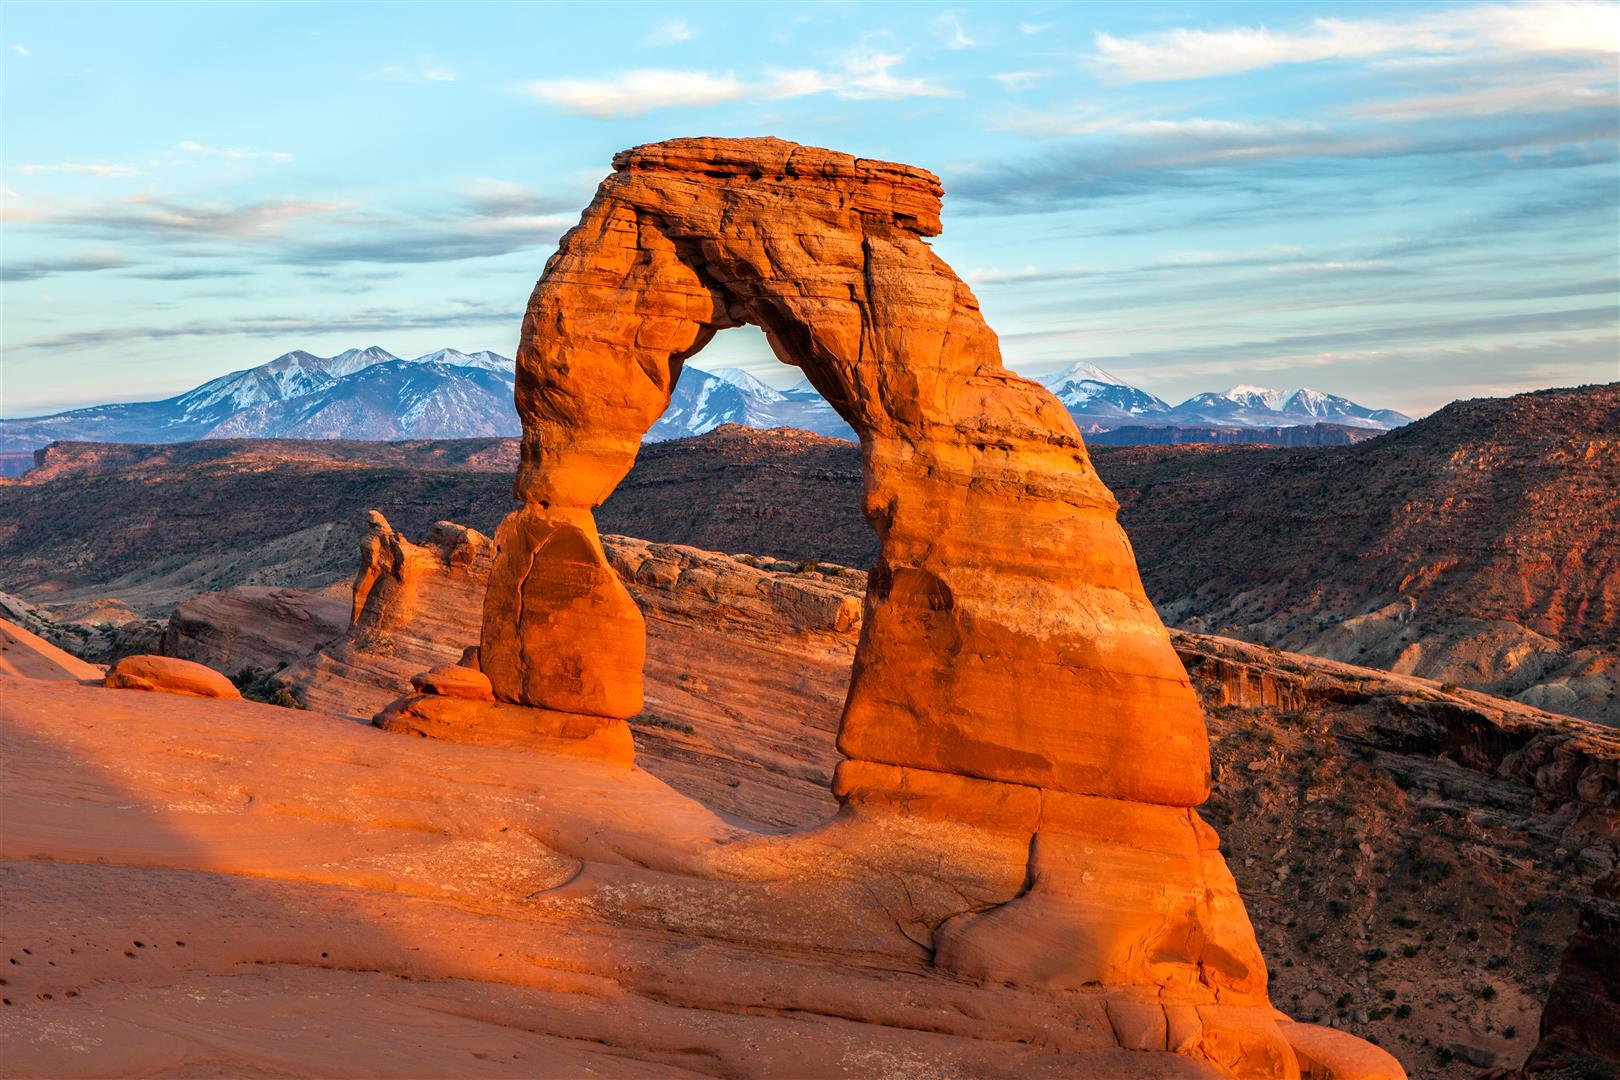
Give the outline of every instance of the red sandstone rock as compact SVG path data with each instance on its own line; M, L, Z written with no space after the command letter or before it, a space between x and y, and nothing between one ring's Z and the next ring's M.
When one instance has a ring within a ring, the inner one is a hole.
M292 691L306 706L339 714L369 717L389 701L406 692L413 674L457 661L467 643L477 639L481 602L495 544L481 533L449 522L439 522L419 544L394 531L380 512L369 511L370 533L362 540L360 565L355 578L350 625L338 640L281 672L273 682Z
M161 656L139 655L121 659L108 670L103 685L109 688L144 690L199 697L232 699L241 697L239 691L224 675L195 662Z
M226 590L199 594L176 605L162 638L162 654L195 662L223 671L234 672L250 667L271 674L339 638L350 624L350 601L340 594L282 587L240 586Z
M30 631L0 618L0 674L26 679L42 679L80 681L101 679L105 673L102 668L88 663L66 652Z
M868 518L880 538L838 744L850 760L844 799L913 819L917 801L870 791L891 780L953 791L930 799L954 819L1022 837L1032 887L1002 906L935 927L936 963L973 976L1071 989L1090 984L1152 986L1185 1002L1266 1006L1264 964L1209 830L1186 811L1209 794L1208 748L1198 701L1140 582L1130 548L1069 415L1047 390L1007 372L971 292L921 239L939 231L939 181L921 170L766 140L678 140L627 151L550 262L530 301L518 358L517 407L525 427L516 492L526 505L503 523L486 601L480 656L500 700L613 716L640 702L641 618L625 596L607 587L591 514L630 468L643 435L665 408L683 363L719 330L747 322L762 326L779 360L798 366L861 436ZM1057 805L1059 793L1095 797L1108 810L1006 818L1009 801ZM1275 1029L1241 1037L1244 1058L1293 1061ZM1111 851L1100 888L1086 859L1099 848Z
M567 235L531 299L520 348L517 399L525 431L517 490L530 515L586 512L604 500L632 463L642 434L665 409L683 360L721 329L748 321L762 326L780 360L799 366L863 437L868 516L882 539L840 745L852 757L1112 797L1191 806L1208 793L1207 750L1197 703L1141 586L1110 495L1095 475L1071 419L1049 392L1006 371L972 294L921 239L938 231L939 182L923 170L763 139L678 140L622 153L578 227ZM557 707L576 706L491 660L502 650L536 656L578 647L547 628L543 593L526 578L534 543L524 553L504 549L489 594L482 651L498 697ZM610 647L584 654L611 684L636 620L626 611L619 632L597 620L592 635ZM510 620L519 581L525 581L524 618Z
M437 695L474 701L494 701L490 680L477 670L458 665L445 665L413 676L410 683L418 693Z
M589 510L529 506L508 516L497 533L492 579L501 584L486 593L479 664L504 700L570 712L627 719L642 708L641 672L645 661L645 627L638 608L608 563Z
M555 711L501 702L418 692L391 703L373 720L374 726L387 731L489 746L517 747L537 753L597 760L628 768L634 765L634 745L628 726L621 719Z

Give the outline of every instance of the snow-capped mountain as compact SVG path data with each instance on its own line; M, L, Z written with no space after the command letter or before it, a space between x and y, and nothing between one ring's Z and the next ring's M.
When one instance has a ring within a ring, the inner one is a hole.
M1181 426L1255 428L1280 428L1325 423L1383 431L1411 422L1411 418L1393 410L1367 408L1340 396L1309 389L1286 391L1241 383L1224 392L1201 392L1174 406L1085 361L1039 380L1066 406L1083 433L1123 428Z
M1277 411L1288 396L1283 391L1247 384L1239 384L1226 391L1223 396L1238 402L1246 407Z
M1099 405L1109 406L1127 416L1137 418L1167 412L1171 406L1155 396L1131 386L1107 372L1087 362L1082 361L1059 373L1039 380L1072 412L1076 410L1093 413L1100 412Z
M645 438L652 442L703 434L727 422L755 428L792 427L811 432L854 440L854 432L806 381L784 392L770 387L740 368L722 368L709 372L687 365L682 373L667 409Z
M163 443L212 438L337 438L381 440L519 435L520 429L513 402L514 360L489 350L467 353L447 348L408 360L373 345L322 357L297 349L263 364L228 373L177 396L159 401L103 405L49 416L0 421L0 452L30 451L56 440ZM1039 380L1066 406L1082 432L1171 427L1283 428L1324 423L1386 431L1411 419L1393 410L1367 408L1340 396L1304 388L1287 392L1242 383L1223 393L1201 393L1175 406L1085 361ZM761 429L784 426L853 440L854 432L805 379L785 391L770 387L745 369L728 367L705 370L686 365L667 409L646 437L653 441L699 435L728 422Z
M448 348L407 361L378 346L349 349L328 358L295 349L261 365L230 372L177 396L157 401L103 405L46 416L0 421L0 451L32 450L56 440L157 443L228 437L282 437L388 439L514 434L520 431L511 397L515 362L490 350L467 354Z
M479 364L454 364L441 361L395 359L367 367L315 393L257 405L236 413L210 430L206 438L267 438L391 440L516 436L522 432L513 402L514 374Z
M765 384L744 369L732 367L710 369L708 374L727 383L752 396L766 402L778 402L786 400L786 394Z

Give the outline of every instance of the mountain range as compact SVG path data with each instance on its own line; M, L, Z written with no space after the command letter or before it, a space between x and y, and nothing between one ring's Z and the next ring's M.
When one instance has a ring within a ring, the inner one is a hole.
M0 454L23 454L56 441L159 443L222 438L277 438L387 440L517 435L521 429L513 404L514 360L490 351L465 353L446 348L408 360L372 345L323 358L301 350L213 379L185 393L159 401L107 404L39 417L0 420ZM1221 441L1221 432L1246 432L1241 441L1301 442L1280 429L1330 424L1336 441L1349 441L1411 422L1395 410L1368 408L1340 396L1309 389L1285 392L1244 384L1222 393L1203 393L1174 406L1083 361L1041 381L1058 396L1085 434L1117 430L1197 428L1193 436L1166 441ZM853 440L853 431L805 380L786 390L770 387L741 368L702 369L686 367L666 411L647 435L648 442L699 435L728 422L755 428L790 427Z

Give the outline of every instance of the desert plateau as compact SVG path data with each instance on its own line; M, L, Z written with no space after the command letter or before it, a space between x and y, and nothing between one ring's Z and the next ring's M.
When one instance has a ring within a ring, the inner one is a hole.
M711 1078L942 1080L1613 1080L1620 1077L1620 239L1620 11L1580 0L1386 6L885 4L91 5L83 32L53 5L8 0L0 40L7 94L0 353L0 1077Z

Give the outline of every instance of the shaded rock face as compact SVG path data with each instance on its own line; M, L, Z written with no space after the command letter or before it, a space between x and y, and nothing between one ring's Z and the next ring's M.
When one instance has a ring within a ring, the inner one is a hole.
M1566 948L1541 1019L1538 1043L1523 1069L1527 1076L1613 1076L1620 1061L1620 875L1612 874L1598 885L1597 895L1584 908L1575 934Z
M498 702L586 720L629 718L642 708L643 618L604 553L592 514L630 469L643 436L667 407L682 365L720 330L749 322L762 327L778 359L798 367L860 437L867 517L879 539L837 745L845 756L833 786L858 837L880 834L902 820L949 830L968 861L937 869L940 896L919 901L908 916L937 967L978 980L1054 990L1130 988L1151 1000L1149 1023L1125 1022L1120 1046L1182 1052L1244 1075L1297 1075L1297 1058L1268 1010L1265 964L1213 831L1191 810L1209 794L1209 751L1198 700L1141 585L1132 552L1067 410L1046 390L1007 371L971 292L922 240L939 232L939 181L921 170L768 140L677 140L625 152L536 285L522 328L516 395L524 430L516 492L523 504L498 530L478 655ZM893 849L884 861L898 865L925 852ZM989 880L968 865L986 857L997 865Z
M350 625L351 605L348 597L331 591L316 592L283 587L243 586L217 592L199 594L177 605L162 635L161 654L200 663L222 672L277 672L340 637Z

